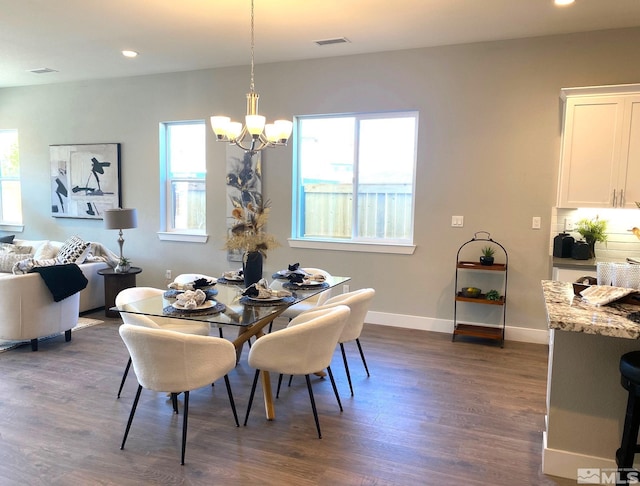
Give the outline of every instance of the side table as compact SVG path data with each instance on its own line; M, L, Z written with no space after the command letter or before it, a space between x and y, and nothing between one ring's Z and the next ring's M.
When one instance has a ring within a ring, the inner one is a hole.
M125 273L114 272L116 271L112 268L107 268L98 270L98 274L104 276L105 302L105 316L116 318L120 317L120 312L108 310L115 305L115 299L119 292L127 288L136 287L136 275L142 272L142 269L138 267L131 267L129 271Z

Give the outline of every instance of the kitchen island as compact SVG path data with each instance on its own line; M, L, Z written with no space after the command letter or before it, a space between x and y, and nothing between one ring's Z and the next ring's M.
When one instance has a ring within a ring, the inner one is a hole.
M543 473L576 480L578 468L616 468L615 451L619 447L626 406L627 393L620 384L619 359L626 352L640 350L640 325L632 320L635 312L640 313L640 306L615 303L600 307L589 304L574 294L572 283L544 280L542 286L550 332L548 373L546 430L543 435Z

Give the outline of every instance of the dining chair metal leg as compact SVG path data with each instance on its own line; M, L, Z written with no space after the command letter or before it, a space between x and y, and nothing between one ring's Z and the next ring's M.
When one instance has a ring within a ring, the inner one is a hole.
M235 403L232 392L228 375L225 375L224 378L226 387L234 418L237 427L239 427L239 423L236 408Z
M367 375L367 377L370 377L369 371L367 365L364 354L359 338L356 338L356 342L362 359Z
M341 411L342 413L343 409L341 402L338 391L330 366L328 366L327 369L330 379L334 393L338 402L340 411Z
M279 394L283 377L283 374L279 374L277 389L276 395L276 399L279 398Z
M342 355L346 373L350 389L351 395L352 396L354 396L350 373L343 343L340 343L340 347Z
M142 389L142 385L139 385L132 407L124 435L121 445L121 450L123 450L132 422L136 409Z
M175 414L178 414L178 405L177 398L178 394L176 393L172 393L170 394L173 408Z
M182 442L181 461L181 465L184 465L184 461L186 448L187 428L188 420L189 393L189 391L184 391L184 404L183 421Z
M248 421L249 416L252 405L256 387L260 372L260 370L256 370L251 390L245 418L244 422L244 426L246 426Z
M308 390L312 408L315 422L319 438L322 439L321 434L319 420L318 415L311 384L310 378L308 374L305 375Z
M117 397L119 399L125 382L130 368L132 363L131 357L129 357L128 362L125 368L121 382L118 392Z

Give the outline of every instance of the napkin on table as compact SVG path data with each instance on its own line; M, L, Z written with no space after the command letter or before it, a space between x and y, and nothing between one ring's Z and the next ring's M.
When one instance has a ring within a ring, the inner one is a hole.
M194 309L201 305L205 302L206 298L206 294L200 289L194 290L188 290L181 294L176 297L176 301L185 309Z
M284 290L279 290L271 289L267 280L264 278L248 287L242 294L242 295L259 299L267 299L273 297L287 297L292 295L290 291Z
M287 277L290 282L296 284L309 284L312 282L324 282L327 278L322 274L308 274L292 273Z
M206 278L202 277L195 280L191 282L183 283L173 282L168 285L168 288L176 290L194 290L215 285L217 282L217 280L213 278Z

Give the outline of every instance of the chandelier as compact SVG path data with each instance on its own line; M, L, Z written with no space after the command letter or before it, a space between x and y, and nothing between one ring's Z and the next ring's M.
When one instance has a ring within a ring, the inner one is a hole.
M273 123L266 123L266 118L258 113L258 104L259 94L255 92L254 77L254 1L251 0L251 75L249 93L247 93L247 106L244 126L239 122L231 121L230 117L224 116L211 116L211 126L217 141L225 141L235 145L251 153L255 153L267 147L282 146L286 145L291 134L293 123L289 120L277 120Z

